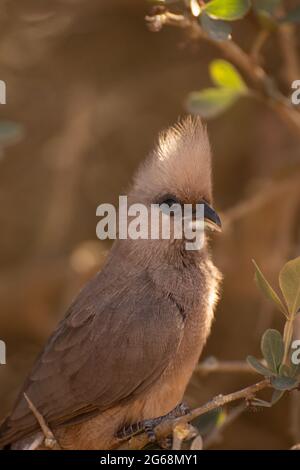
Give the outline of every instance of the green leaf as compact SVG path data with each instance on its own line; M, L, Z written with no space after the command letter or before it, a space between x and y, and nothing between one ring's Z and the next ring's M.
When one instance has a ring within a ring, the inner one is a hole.
M219 41L226 40L231 40L231 34L232 30L231 25L227 22L220 20L215 20L210 18L203 10L200 17L200 22L203 30L208 34L208 36L215 40Z
M271 385L277 390L282 391L289 390L293 389L296 385L297 384L297 380L294 378L282 376L271 377Z
M236 91L237 93L244 94L247 90L247 86L239 73L235 67L230 63L222 59L218 59L211 62L209 68L210 74L213 81L218 87L222 87L229 88Z
M288 318L288 314L286 309L284 305L277 294L273 289L266 279L263 274L254 260L252 260L253 263L255 267L255 280L258 286L266 297L274 302L283 314Z
M300 307L300 257L292 260L285 264L281 271L279 275L279 284L288 307L289 312L293 315L297 313Z
M294 9L293 9L287 13L284 17L280 19L280 22L287 22L296 23L300 22L300 6L298 6Z
M229 21L237 20L242 18L246 15L249 10L251 5L250 0L213 0L206 4L204 8L206 12L211 18Z
M271 398L271 404L273 405L275 404L281 399L285 392L282 390L276 390L278 389L274 390Z
M211 118L219 115L226 110L236 102L239 96L236 92L230 89L224 88L208 88L202 90L198 92L193 92L189 94L187 102L187 108L191 113L198 114L205 118Z
M247 361L249 365L259 373L264 376L266 377L270 377L274 375L273 372L260 363L254 356L249 355L248 357L247 355Z
M279 331L272 329L268 329L264 334L261 341L261 349L263 356L267 363L270 369L276 374L281 363L283 359L284 353L284 345L282 337Z

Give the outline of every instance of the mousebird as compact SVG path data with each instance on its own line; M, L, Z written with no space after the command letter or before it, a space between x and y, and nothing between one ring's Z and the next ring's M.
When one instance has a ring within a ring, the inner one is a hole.
M213 229L220 230L221 222L212 205L211 153L206 129L199 118L188 117L161 134L156 147L136 172L128 197L129 203L141 203L148 207L152 204L204 204L204 243L199 249L187 250L184 239L116 239L101 271L85 285L48 341L28 376L10 415L0 426L0 446L15 449L29 449L36 441L38 450L46 448L44 437L38 422L27 401L26 396L43 417L62 449L117 449L121 435L128 435L137 422L141 429L174 411L180 413L184 393L210 331L221 275L211 261L207 243L208 232Z

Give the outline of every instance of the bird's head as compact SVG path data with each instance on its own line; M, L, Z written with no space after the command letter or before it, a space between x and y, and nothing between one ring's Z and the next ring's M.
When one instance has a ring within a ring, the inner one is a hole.
M199 118L188 117L167 130L160 135L158 144L147 160L141 166L135 175L133 188L129 196L130 202L140 202L148 207L152 204L158 204L165 208L174 204L192 204L193 208L198 204L202 204L204 215L204 229L221 231L221 225L220 218L212 206L212 190L211 151L206 128Z

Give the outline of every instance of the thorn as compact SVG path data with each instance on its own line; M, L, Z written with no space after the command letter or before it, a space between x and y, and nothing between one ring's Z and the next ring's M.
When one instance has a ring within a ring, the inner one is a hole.
M61 450L61 448L56 439L54 435L48 426L44 418L29 398L25 392L24 395L30 409L37 420L40 426L45 438L44 443L47 448L52 449Z

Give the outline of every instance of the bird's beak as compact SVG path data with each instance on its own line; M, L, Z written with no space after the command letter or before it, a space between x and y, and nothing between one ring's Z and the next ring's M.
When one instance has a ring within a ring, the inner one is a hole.
M220 218L216 211L211 207L208 203L204 202L204 224L205 228L207 228L213 231L216 231L221 232L222 230L222 226Z

